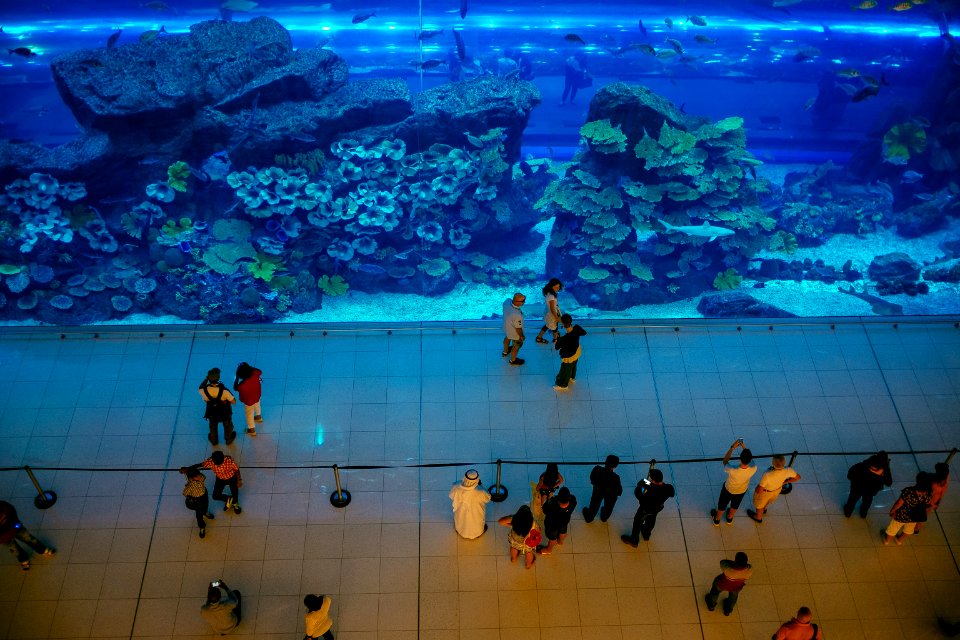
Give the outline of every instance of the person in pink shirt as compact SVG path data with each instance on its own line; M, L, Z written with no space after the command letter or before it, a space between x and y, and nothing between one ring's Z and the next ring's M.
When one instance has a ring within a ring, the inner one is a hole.
M262 379L262 371L245 362L241 362L237 368L235 382L232 388L237 391L244 408L248 435L255 436L256 432L255 424L263 421L261 413Z

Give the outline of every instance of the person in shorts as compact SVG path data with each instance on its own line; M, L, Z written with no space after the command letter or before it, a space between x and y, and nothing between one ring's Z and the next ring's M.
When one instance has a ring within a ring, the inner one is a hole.
M899 498L893 505L890 511L891 521L881 536L884 545L888 545L893 539L897 545L902 545L902 537L914 534L917 523L926 521L928 512L932 509L933 475L926 472L920 472L917 476L915 485L904 489L901 493Z
M743 439L738 439L730 446L723 459L724 472L727 476L719 496L717 508L710 511L714 526L719 526L721 517L726 510L726 523L732 526L734 515L739 507L748 489L750 480L757 470L756 466L751 464L752 458L752 452L744 446ZM739 458L739 462L733 465L729 464L733 453L738 447L742 449Z
M785 484L793 483L801 479L800 475L790 467L786 467L786 460L784 455L775 455L772 459L772 465L762 476L754 492L753 499L754 510L747 510L748 517L758 523L762 523L765 510L778 498Z
M569 524L577 505L577 498L572 495L567 487L561 487L555 496L551 497L543 506L545 516L544 533L548 541L547 546L538 548L538 552L544 555L549 555L557 544L562 545L567 535Z
M525 339L523 322L524 316L521 308L527 298L521 293L517 292L509 299L503 303L503 327L505 336L503 342L502 356L509 357L509 363L516 366L523 365L525 361L517 357Z

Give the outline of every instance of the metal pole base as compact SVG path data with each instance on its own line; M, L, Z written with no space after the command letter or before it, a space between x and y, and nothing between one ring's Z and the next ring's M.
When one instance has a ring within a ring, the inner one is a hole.
M489 492L491 496L491 501L495 503L499 503L505 501L508 496L508 491L506 487L502 485L494 485L489 488Z
M330 503L336 508L345 508L351 501L351 495L349 491L345 490L341 490L339 493L335 492L330 495Z
M793 488L793 484L792 483L788 483L783 485L781 491L781 495L786 495L792 492Z
M53 491L44 491L43 495L38 494L34 499L34 503L37 508L43 510L52 507L56 503L58 498L56 493Z

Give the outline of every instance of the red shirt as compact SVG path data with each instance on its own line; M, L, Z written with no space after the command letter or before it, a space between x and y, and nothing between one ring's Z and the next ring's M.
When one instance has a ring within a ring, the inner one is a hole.
M240 400L246 405L253 405L260 401L262 393L261 385L262 381L261 379L262 371L253 367L253 372L250 376L238 383L236 388L239 394Z
M13 505L5 501L0 501L0 543L7 543L14 539L16 532L16 525L19 521L16 510Z
M201 464L201 468L209 469L213 470L215 476L221 480L230 480L235 474L239 473L239 469L232 457L226 455L222 464L218 465L213 462L212 458L208 458Z

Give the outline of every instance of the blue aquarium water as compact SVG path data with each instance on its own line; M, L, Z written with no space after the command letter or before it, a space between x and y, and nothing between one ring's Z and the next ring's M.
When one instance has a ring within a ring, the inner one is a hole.
M498 314L503 300L518 290L536 304L548 279L561 279L560 307L580 318L614 318L949 314L960 313L960 42L960 2L745 0L741 2L495 2L480 0L311 4L277 2L42 2L3 7L0 76L0 318L4 323L297 322L478 319Z

